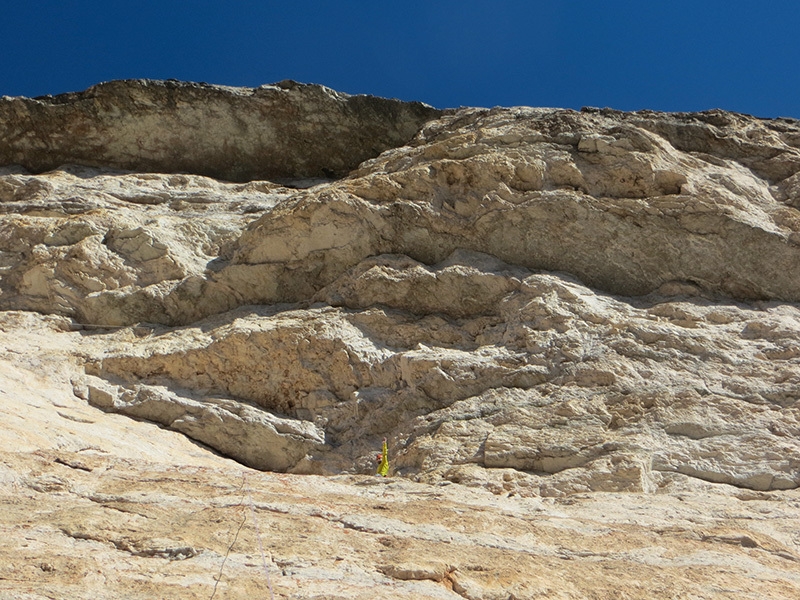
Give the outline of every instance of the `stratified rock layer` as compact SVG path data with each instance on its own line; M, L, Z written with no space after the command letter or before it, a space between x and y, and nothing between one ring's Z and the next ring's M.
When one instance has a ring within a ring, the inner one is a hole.
M0 97L0 164L19 164L34 172L47 171L66 163L166 173L188 172L229 180L328 178L346 174L362 161L408 141L424 122L441 112L426 105L368 96L349 96L318 85L305 85L290 81L254 88L238 88L171 81L128 80L103 83L82 92L35 98Z
M124 109L121 124L142 115L141 97L157 97L182 138L187 114L203 120L209 102L252 102L267 97L316 109L360 162L359 119L372 109L378 130L404 133L377 140L369 159L338 181L355 163L308 172L283 166L271 178L319 177L311 181L220 182L208 168L177 175L112 170L113 160L66 166L39 175L9 164L0 172L0 400L4 419L1 479L15 487L2 500L9 530L32 546L0 578L15 593L45 574L49 596L113 587L109 597L132 595L211 596L215 585L229 597L375 597L375 585L394 598L795 597L800 589L800 403L800 123L790 120L764 120L718 111L694 114L520 108L437 111L421 106L337 94L321 87L287 84L247 91L171 83L122 82L58 100L5 100L7 106L82 109L101 97ZM295 162L322 162L300 139L309 132L308 113L275 110ZM390 480L371 478L383 437L389 442ZM219 140L237 130L210 116ZM230 163L250 168L252 146ZM33 168L34 150L12 160ZM79 560L92 547L99 562ZM7 116L1 127L22 127Z
M204 406L212 422L219 422L222 398L234 398L307 424L326 445L307 446L288 469L299 472L335 473L344 470L371 471L371 452L383 435L392 439L396 472L432 480L443 478L526 494L560 495L580 491L653 491L671 481L673 473L759 490L792 489L800 485L799 357L800 315L796 307L773 303L756 308L732 302L712 302L698 298L636 300L600 294L562 275L533 273L464 251L432 269L405 257L385 256L368 260L316 296L326 304L306 309L261 311L248 308L168 332L161 331L132 345L129 334L112 343L90 372L116 382L115 401L94 404L186 431L182 421L195 415L185 405ZM209 426L189 435L253 466L265 466L248 458L249 448L229 452L226 432ZM162 407L144 389L153 386L174 386L185 399L173 398L171 415L165 422Z

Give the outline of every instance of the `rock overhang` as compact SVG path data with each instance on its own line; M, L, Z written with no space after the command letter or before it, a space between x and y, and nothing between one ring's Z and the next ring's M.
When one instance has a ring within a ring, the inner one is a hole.
M264 179L283 180L342 177L363 161L409 141L423 123L443 112L422 103L340 93L323 86L286 81L254 88L245 88L165 80L117 80L96 85L84 91L34 98L0 97L0 138L6 142L0 147L0 165L17 164L36 174L70 163L147 172L199 174L235 182Z

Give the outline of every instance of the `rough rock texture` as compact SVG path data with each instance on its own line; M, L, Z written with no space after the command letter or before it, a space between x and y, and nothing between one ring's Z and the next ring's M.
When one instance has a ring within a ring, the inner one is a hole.
M48 171L65 163L70 163L166 173L187 172L235 181L271 178L324 178L344 175L364 160L408 141L423 123L441 112L421 103L410 103L369 96L349 96L322 86L285 81L256 88L238 88L172 81L126 80L99 84L83 92L33 98L0 97L0 164L19 164L34 172Z
M108 324L116 318L99 307L109 295L134 304L143 291L158 296L160 290L172 290L179 281L187 288L199 284L202 274L213 271L233 254L236 241L247 224L297 191L264 181L239 184L224 183L198 175L123 174L70 166L41 175L31 175L9 166L0 177L0 270L0 308L56 312L76 317L83 322ZM169 321L169 308L141 299L141 311L152 311L146 321ZM221 311L234 306L235 301L217 308ZM216 302L230 302L229 298L219 297Z
M800 240L800 123L713 111L699 114L623 113L608 110L466 109L425 114L428 108L394 102L392 111L375 115L378 129L396 128L397 111L416 111L417 124L376 150L388 149L337 181L227 183L199 175L120 171L114 158L37 174L9 164L0 173L0 443L0 528L0 591L14 597L100 597L471 598L790 598L800 595ZM185 114L201 114L208 99L283 94L348 106L353 99L315 86L229 90L180 84L134 84ZM125 109L132 83L107 84L62 101L72 111L97 94ZM391 478L374 478L375 457L384 436L389 442ZM288 139L305 131L306 121L280 113ZM344 149L357 125L339 115ZM24 127L15 120L0 116L0 128Z

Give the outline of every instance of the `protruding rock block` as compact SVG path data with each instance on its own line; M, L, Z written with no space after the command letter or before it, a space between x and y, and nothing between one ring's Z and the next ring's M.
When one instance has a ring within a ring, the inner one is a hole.
M442 112L422 103L340 93L319 85L307 85L289 81L250 89L173 81L124 80L99 84L81 92L34 98L0 97L0 165L18 164L35 173L50 170L67 163L165 173L189 172L237 182L261 179L282 180L342 177L364 160L408 142L424 123Z

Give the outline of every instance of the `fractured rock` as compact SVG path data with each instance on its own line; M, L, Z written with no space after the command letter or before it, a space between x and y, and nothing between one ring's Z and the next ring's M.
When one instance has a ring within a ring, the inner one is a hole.
M442 112L427 105L367 96L350 96L319 85L305 85L290 81L253 88L239 88L173 81L125 80L99 84L82 92L32 98L0 97L0 136L5 142L0 153L0 165L18 164L33 172L49 171L65 163L163 173L194 173L237 182L259 179L282 179L286 180L339 177L346 174L364 160L375 157L384 150L406 143L423 123Z
M740 304L720 304L705 300L636 300L599 294L566 277L533 273L461 251L433 269L405 257L385 256L365 261L319 294L335 306L275 311L239 310L192 327L179 328L130 345L127 336L111 346L96 369L97 374L135 386L140 382L192 389L205 395L223 394L320 427L331 446L315 448L297 469L329 472L370 470L370 452L383 435L393 439L396 471L427 480L481 481L492 489L557 495L579 491L651 491L670 482L673 473L760 490L794 488L800 485L800 446L790 437L775 435L776 422L785 431L800 432L796 405L800 390L792 349L800 332L800 312L796 307L777 304L757 310ZM484 279L501 291L493 306L479 306L470 314L467 302L454 314L444 308L432 319L430 279L449 289L435 297L447 304L448 294ZM358 282L378 266L382 269L369 277L368 287L381 283L372 305ZM456 467L472 464L488 469L480 475ZM452 263L470 263L474 266L453 271Z
M0 514L9 541L0 544L0 587L15 593L45 585L48 596L146 595L256 597L336 597L373 598L376 586L397 598L751 597L780 599L798 596L800 477L800 125L791 119L765 120L718 111L690 114L513 108L437 111L416 105L339 95L322 87L287 84L247 91L171 83L122 82L59 99L3 100L0 109L45 115L56 108L79 120L117 106L120 132L147 113L144 141L167 122L182 144L204 133L181 129L201 118L228 131L230 112L208 115L207 108L280 100L299 110L275 139L295 146L277 173L257 170L250 136L231 155L241 171L200 152L186 174L130 172L110 168L172 170L166 163L115 163L112 156L39 174L11 164L0 170L0 411L3 415ZM354 132L367 119L366 146L346 136L331 151L352 148L351 163L296 142L320 133L301 108L323 111L326 131ZM34 136L13 138L14 160L34 171L42 158ZM375 477L375 453L388 438L390 477ZM93 130L87 141L117 148L112 130ZM310 177L306 180L226 183L206 175L232 179ZM148 99L171 106L160 125Z
M517 108L513 109L463 109L428 123L410 145L395 148L364 164L346 179L290 193L275 186L248 184L240 194L272 196L271 202L234 203L241 235L232 235L224 245L204 242L202 230L196 227L189 239L204 252L178 248L167 231L156 231L145 223L118 229L102 227L113 267L138 260L135 274L104 287L93 278L82 295L69 292L74 283L56 272L46 256L55 251L37 249L36 268L16 261L22 248L8 248L7 308L43 308L49 301L57 311L96 324L121 325L144 321L172 324L186 323L242 305L305 301L367 258L385 254L406 255L426 265L437 264L459 249L483 253L515 266L569 272L595 288L624 295L642 295L670 286L690 286L702 293L745 299L799 300L800 217L790 193L792 177L800 170L800 151L793 144L796 123L737 116L715 121L710 114L609 113ZM43 217L97 212L114 188L95 176L64 186L55 177L9 174L4 177L8 189L26 189L34 181L46 182L45 191L31 192L37 200L13 209L17 192L8 192L12 210ZM174 176L161 183L158 196L174 198L149 210L161 220L205 214L204 226L213 230L222 203L209 199L186 206L194 188L205 186L194 197L216 197L235 190L206 180ZM140 181L121 178L119 196L127 207L148 195ZM705 142L693 145L684 139L697 129ZM713 145L714 136L740 141ZM611 151L595 151L601 137ZM17 227L32 228L32 219L26 217ZM750 148L752 139L761 139L758 152ZM167 246L158 251L148 236Z

